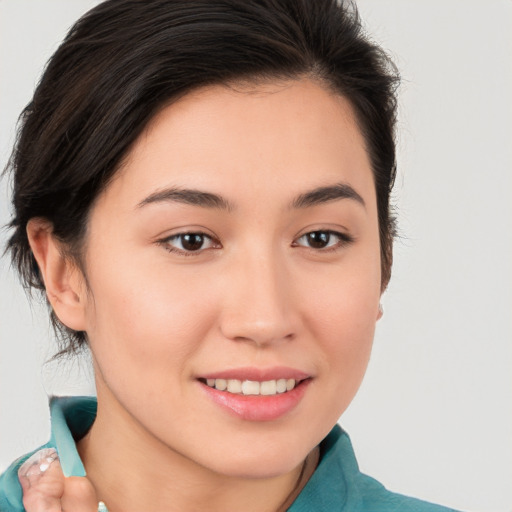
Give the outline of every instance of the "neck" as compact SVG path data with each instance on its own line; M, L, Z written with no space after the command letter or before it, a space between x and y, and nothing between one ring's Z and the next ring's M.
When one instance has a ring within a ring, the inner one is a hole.
M89 479L95 488L99 499L106 503L110 512L155 511L184 512L202 510L216 511L235 510L242 512L275 512L287 509L304 486L316 467L317 449L301 464L286 474L267 478L248 478L218 474L192 461L155 438L114 400L108 399L98 388L98 411L96 419L90 431L77 445ZM108 407L102 406L106 402Z

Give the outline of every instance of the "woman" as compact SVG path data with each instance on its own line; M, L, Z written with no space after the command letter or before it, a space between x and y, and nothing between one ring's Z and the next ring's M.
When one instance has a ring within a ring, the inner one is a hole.
M23 117L23 125L12 161L15 215L9 249L25 283L45 292L66 354L88 346L92 354L98 399L53 399L52 404L52 438L43 452L18 460L0 479L0 510L95 510L100 499L111 512L137 510L359 510L448 510L392 493L358 470L348 437L335 423L357 392L368 361L376 322L382 314L380 298L390 279L394 228L388 200L395 174L394 121L396 72L381 50L366 40L354 11L330 1L225 1L189 2L110 0L99 5L77 23L51 61Z

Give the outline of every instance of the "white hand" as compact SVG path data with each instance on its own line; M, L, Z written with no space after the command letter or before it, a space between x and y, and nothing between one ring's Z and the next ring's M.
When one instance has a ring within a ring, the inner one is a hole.
M40 450L30 457L19 469L18 475L23 491L23 503L27 512L95 512L100 511L105 512L104 504L99 505L93 486L86 477L64 477L56 451L51 448Z

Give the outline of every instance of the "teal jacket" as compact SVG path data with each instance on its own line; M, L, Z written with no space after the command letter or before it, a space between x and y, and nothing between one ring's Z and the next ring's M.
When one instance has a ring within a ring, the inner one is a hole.
M320 445L320 459L316 470L302 491L288 510L290 512L454 512L454 510L390 492L374 479L360 472L349 437L337 424ZM84 436L95 419L97 406L96 399L91 397L68 397L66 398L52 398L50 404L52 424L50 441L41 448L53 447L57 450L63 471L66 476L85 476L85 470L76 449L75 440ZM23 512L22 490L17 477L17 469L33 452L14 462L0 478L0 512Z

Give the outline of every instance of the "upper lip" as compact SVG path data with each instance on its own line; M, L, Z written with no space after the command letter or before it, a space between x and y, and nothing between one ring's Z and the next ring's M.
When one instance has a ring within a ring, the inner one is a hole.
M300 370L289 367L280 366L266 368L248 367L235 368L212 372L198 377L202 379L231 379L245 381L243 380L258 381L262 382L266 381L284 379L292 379L299 381L309 378L311 375Z

